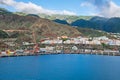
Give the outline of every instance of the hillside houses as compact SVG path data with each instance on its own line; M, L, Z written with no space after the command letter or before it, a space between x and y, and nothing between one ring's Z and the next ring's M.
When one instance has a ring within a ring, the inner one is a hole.
M93 39L86 37L82 37L80 36L76 38L68 38L65 42L64 40L64 44L82 44L95 45L102 45L100 44L104 43L108 45L116 45L120 46L120 40L114 39L109 39L109 38L105 36L97 37L91 38ZM62 39L58 38L60 39L54 39L50 40L52 39L45 40L42 42L40 43L45 44L62 44Z
M8 38L4 39L0 39L0 42L2 42L7 45L10 46L15 46L15 41L18 39L14 38Z

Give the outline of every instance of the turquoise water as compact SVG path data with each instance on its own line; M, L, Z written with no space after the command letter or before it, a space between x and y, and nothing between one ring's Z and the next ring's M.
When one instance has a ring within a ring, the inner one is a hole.
M12 57L0 58L0 80L120 80L120 57L118 56L111 56L93 55L88 55L70 54L61 54L57 55L46 55L34 56L16 57Z

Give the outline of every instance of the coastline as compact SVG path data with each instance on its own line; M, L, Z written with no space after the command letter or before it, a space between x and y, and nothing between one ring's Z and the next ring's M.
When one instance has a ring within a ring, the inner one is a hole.
M113 56L120 56L120 53L116 52L117 53L109 52L105 52L99 53L95 53L91 52L93 53L87 52L83 52L79 53L73 52L75 53L32 53L24 54L26 53L21 54L7 55L0 55L0 58L9 57L14 57L27 56L32 56L45 55L51 55L64 54L80 54L93 55L100 55Z

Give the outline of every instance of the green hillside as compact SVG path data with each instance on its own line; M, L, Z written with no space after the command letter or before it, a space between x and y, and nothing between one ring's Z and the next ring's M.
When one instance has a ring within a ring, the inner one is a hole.
M89 20L80 19L75 21L71 23L71 26L77 26L83 28L89 28L99 30L106 31L107 32L120 33L120 18L118 17L109 18L99 17L94 17Z
M108 35L107 32L102 31L98 30L91 29L87 28L83 28L77 27L77 29L81 32L83 36L91 37L95 37L106 36Z

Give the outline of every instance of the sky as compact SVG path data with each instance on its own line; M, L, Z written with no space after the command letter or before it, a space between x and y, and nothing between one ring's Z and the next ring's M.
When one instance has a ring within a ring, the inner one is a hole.
M42 13L50 15L53 14L70 15L76 15L91 16L95 16L112 17L120 17L120 1L118 0L0 0L0 7L5 8L10 11L15 12L21 12L33 14L37 14Z

